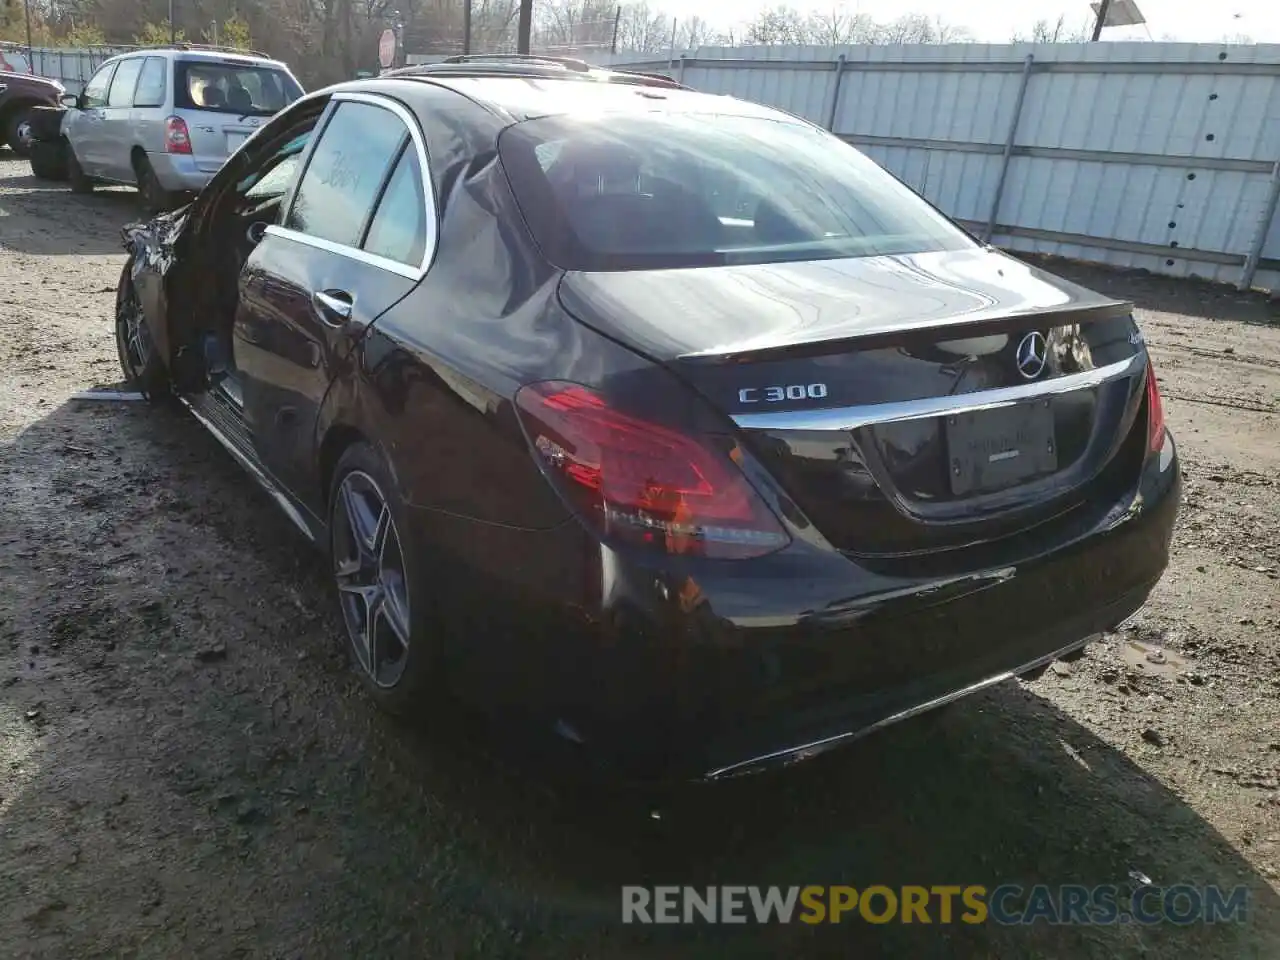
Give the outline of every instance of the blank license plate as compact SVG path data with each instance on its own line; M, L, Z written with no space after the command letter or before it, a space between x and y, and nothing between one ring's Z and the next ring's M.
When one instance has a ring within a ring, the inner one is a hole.
M948 417L945 422L951 491L956 495L983 493L1001 489L1055 471L1059 463L1055 438L1053 410L1046 400Z
M247 135L243 134L233 134L229 133L225 135L228 154L233 153L245 142Z

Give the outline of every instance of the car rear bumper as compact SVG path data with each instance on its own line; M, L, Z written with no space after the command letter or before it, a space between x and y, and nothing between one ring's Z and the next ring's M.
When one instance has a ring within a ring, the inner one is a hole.
M459 552L501 550L504 570L527 569L520 584L476 578L488 598L467 648L484 698L539 704L539 718L614 773L642 780L717 779L781 766L831 749L891 723L1021 673L1116 627L1140 607L1165 569L1180 496L1177 457L1171 437L1160 454L1147 458L1140 481L1121 502L1096 506L1067 537L1022 545L1018 555L964 574L888 575L831 550L794 547L755 561L710 563L620 554L590 542L576 524L542 534L479 533L473 523ZM458 571L480 572L464 560Z
M219 168L222 161L208 158L177 154L161 153L147 153L148 158L159 182L165 190L176 192L193 192L201 190L212 178Z

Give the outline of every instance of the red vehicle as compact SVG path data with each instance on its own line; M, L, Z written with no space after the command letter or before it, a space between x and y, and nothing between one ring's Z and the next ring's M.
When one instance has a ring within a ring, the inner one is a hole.
M29 155L34 138L31 123L31 115L34 108L40 106L58 107L65 88L56 81L28 74L0 71L0 135L17 155L24 157Z

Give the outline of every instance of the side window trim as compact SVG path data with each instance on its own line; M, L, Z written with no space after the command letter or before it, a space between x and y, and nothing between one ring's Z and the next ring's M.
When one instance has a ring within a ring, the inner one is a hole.
M97 106L90 106L86 104L86 109L96 109L105 108L109 99L110 89L114 79L116 71L119 65L120 61L113 61L100 67L98 72L93 75L85 86L82 98L87 94L87 90L99 73L106 71L107 77L104 85L101 104Z
M313 155L338 104L345 102L362 102L388 110L402 121L417 153L427 211L426 234L422 264L415 267L353 247L314 237L278 224L268 225L266 234L287 239L343 256L416 281L426 275L433 261L438 243L439 213L424 138L417 121L406 107L387 97L357 92L341 92L333 95L310 143L286 202L282 206L281 224L287 221L295 201L298 187L304 178ZM397 151L385 174L360 235L360 244L364 242L374 214L406 145Z
M145 56L135 86L133 97L133 106L140 108L158 108L163 107L168 91L168 72L166 68L167 62L164 57ZM159 93L158 103L137 104L139 86L150 65L160 63L161 83Z
M375 195L372 205L366 215L360 231L357 247L363 252L368 239L369 233L388 189L399 165L411 140L406 130L394 154Z
M110 109L133 109L137 88L142 72L145 67L145 57L127 56L118 62L107 91L107 100L105 106ZM114 85L119 75L119 67L132 62L138 63L138 71L134 78L133 87L129 92L128 103L112 106L111 101Z
M266 232L270 233L286 230L282 225L288 220L295 202L298 189L308 169L318 144L328 127L337 108L337 97L331 97L325 106L312 131L299 162L293 181L282 200L280 207L279 225L269 225ZM291 229L288 234L302 236Z

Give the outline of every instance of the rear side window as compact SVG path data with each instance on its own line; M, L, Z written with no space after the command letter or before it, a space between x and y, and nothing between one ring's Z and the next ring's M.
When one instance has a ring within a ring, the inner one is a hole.
M112 107L128 107L133 105L134 92L143 63L141 58L122 60L118 66L109 91L107 106Z
M164 105L166 86L166 60L158 57L147 57L145 61L138 80L133 103L137 107L159 107Z
M501 158L522 213L546 257L560 268L578 270L636 270L890 255L970 248L973 241L871 160L834 137L804 124L762 118L658 113L549 117L516 123L498 139Z
M348 101L339 103L322 131L298 187L284 227L324 240L358 249L367 222L388 173L408 137L408 129L394 112L368 103Z
M428 212L423 190L422 173L416 150L411 142L406 144L372 220L364 246L365 251L415 267L421 266L427 244Z
M301 89L289 74L279 69L257 64L215 60L178 60L175 65L175 108L235 114L241 116L266 116L274 114L301 96Z
M113 63L105 66L96 73L86 85L82 94L81 104L82 108L87 109L99 108L105 106L107 101L107 92L117 65Z

